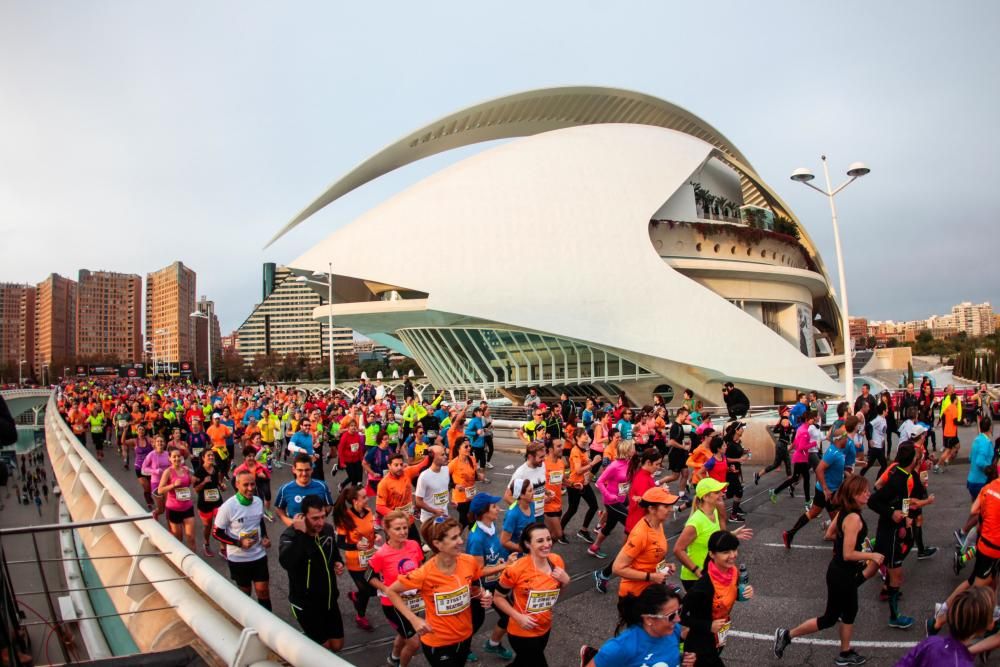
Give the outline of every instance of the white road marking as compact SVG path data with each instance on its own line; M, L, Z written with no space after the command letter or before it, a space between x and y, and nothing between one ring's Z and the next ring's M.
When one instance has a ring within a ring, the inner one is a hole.
M790 548L797 549L831 550L833 545L797 545L793 544ZM763 546L774 547L778 547L785 548L785 545L781 543L764 543Z
M917 645L917 641L859 641L851 639L851 647L872 648L911 648ZM806 638L795 638L792 644L806 644L828 646L840 646L840 640L812 638L804 637ZM774 635L750 632L731 630L729 636L748 639L774 641Z

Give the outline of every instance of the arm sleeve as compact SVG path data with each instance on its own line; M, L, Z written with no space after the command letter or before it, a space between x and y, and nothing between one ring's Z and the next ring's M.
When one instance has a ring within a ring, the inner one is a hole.
M303 562L305 555L305 545L306 535L290 527L283 532L279 539L279 562L283 568L290 571L296 568Z

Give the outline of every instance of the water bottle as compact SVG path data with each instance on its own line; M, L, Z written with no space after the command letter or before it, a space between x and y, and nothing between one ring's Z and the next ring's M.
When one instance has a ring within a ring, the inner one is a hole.
M749 579L747 567L744 563L739 566L738 591L738 600L744 600L745 598L744 593L746 588L749 584Z

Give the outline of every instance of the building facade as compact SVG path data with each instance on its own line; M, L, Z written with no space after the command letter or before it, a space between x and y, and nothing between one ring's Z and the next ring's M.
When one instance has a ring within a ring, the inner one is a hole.
M963 302L952 307L952 313L957 331L964 332L970 337L977 337L991 335L995 330L994 315L991 303L973 304L969 302Z
M52 367L53 361L57 364L71 364L75 362L77 283L71 279L52 274L36 286L35 309L35 376L41 378L42 366L48 366L51 373L62 375L62 369Z
M25 284L0 283L0 368L4 374L5 380L18 375L22 360L24 363L23 374L30 375L35 371L35 309L36 287Z
M194 317L195 331L195 353L194 362L195 372L198 378L209 378L208 361L210 353L212 360L212 376L216 375L219 371L219 365L223 348L221 330L215 308L214 301L207 300L203 295L197 303L196 312L203 313L206 317Z
M669 400L688 387L711 403L720 403L722 382L739 382L754 403L773 403L806 388L832 394L844 391L836 381L844 366L844 326L817 248L793 213L726 137L692 113L657 98L620 89L575 87L530 91L464 109L416 131L376 155L338 181L280 231L278 237L345 194L390 171L435 154L484 141L512 139L453 164L387 200L335 232L289 265L304 275L335 266L333 305L314 310L317 321L327 317L415 360L437 387L498 389L516 400L535 385L548 395L626 392L638 403L656 392ZM441 241L460 230L475 242L437 264ZM407 238L398 248L370 241L383 238Z
M277 354L282 355L295 353L306 357L316 364L326 358L329 342L329 334L326 320L319 321L313 318L313 310L326 303L325 281L314 291L307 282L300 280L287 267L278 267L270 263L264 265L263 298L236 332L235 346L245 363L250 364L257 355ZM351 329L333 327L334 355L349 354L353 352L353 333Z
M177 372L180 362L193 362L195 355L195 324L191 314L196 308L196 273L179 261L146 276L146 311L145 338L159 366L166 364L171 372Z
M76 354L79 361L90 360L104 362L138 363L142 361L142 331L141 326L142 280L139 275L81 269L78 276L76 323Z

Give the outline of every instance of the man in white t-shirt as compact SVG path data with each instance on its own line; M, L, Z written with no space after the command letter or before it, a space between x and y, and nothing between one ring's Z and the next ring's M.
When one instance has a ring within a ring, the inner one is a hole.
M416 506L420 508L420 521L424 522L439 517L448 517L448 511L450 473L446 466L447 456L445 449L439 445L435 445L428 448L426 455L432 457L431 465L418 476L417 484L413 499Z
M876 463L880 466L875 479L879 479L888 465L887 460L887 454L885 448L887 425L884 415L886 411L886 405L880 402L876 408L876 416L871 420L872 436L869 442L868 462L861 471L861 475L864 476L868 469Z
M513 489L521 487L520 480L527 480L531 482L533 489L533 496L535 515L537 519L541 520L543 516L546 497L546 477L544 464L545 454L544 445L538 441L527 445L525 463L516 469L504 494L503 501L506 506L511 504L515 499Z
M264 515L262 500L254 496L255 479L253 474L245 470L236 475L236 495L227 499L219 508L215 518L213 537L227 545L225 558L228 562L231 578L244 593L251 595L251 586L256 593L258 604L271 611L269 588L269 574L266 549L271 546L262 520Z

